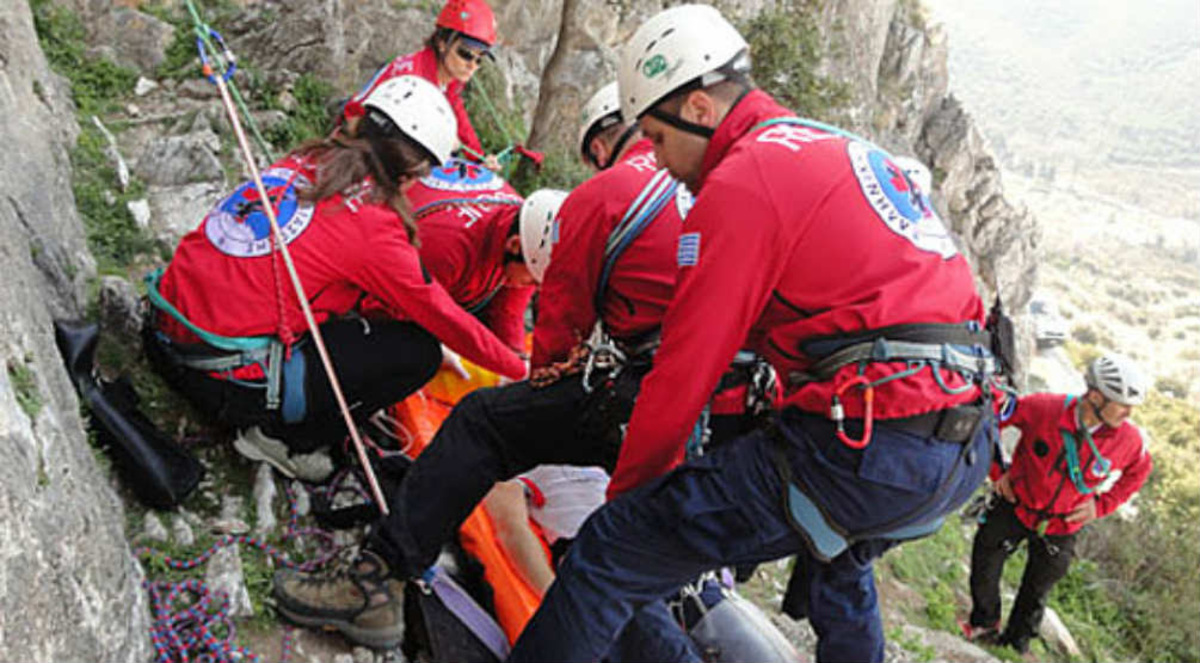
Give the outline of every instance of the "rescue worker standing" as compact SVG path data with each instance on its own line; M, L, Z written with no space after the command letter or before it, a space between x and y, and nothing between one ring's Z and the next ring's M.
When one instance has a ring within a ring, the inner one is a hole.
M1003 425L1019 427L1021 433L1010 468L993 485L998 496L983 516L973 544L970 584L973 608L964 634L971 640L994 640L1024 653L1039 629L1050 590L1067 572L1073 557L1076 535L1088 522L1107 516L1141 489L1153 465L1137 427L1127 420L1134 407L1143 402L1147 391L1144 377L1130 358L1108 353L1092 362L1085 373L1087 391L1080 397L1037 393L1020 399L1012 416ZM1000 578L1005 562L1023 540L1028 540L1028 559L1017 596L1005 630L1000 634Z
M982 388L994 366L970 269L922 191L878 148L798 118L751 84L747 43L715 8L684 4L664 11L644 22L622 50L618 76L623 113L653 142L658 161L697 195L677 244L678 282L663 322L662 343L636 404L609 490L611 501L587 520L541 605L514 648L511 661L588 661L601 657L634 612L711 568L760 562L798 553L806 557L808 616L819 637L817 656L820 661L880 661L883 642L871 561L897 542L929 534L974 491L986 474L997 432ZM783 407L770 430L749 433L675 469L697 418L734 354L745 345L764 354L786 383Z
M598 320L630 360L609 386L623 394L634 394L649 365L649 352L675 280L674 247L681 225L680 200L669 178L659 172L648 140L635 140L637 132L618 120L619 129L587 144L607 153L599 161L607 167L564 197L544 190L528 197L525 211L542 223L522 224L522 246L531 274L542 283L532 363L535 380L471 392L456 407L409 470L397 491L389 496L391 515L377 523L349 574L310 574L284 570L275 575L275 595L282 614L303 625L338 629L354 641L373 646L391 646L400 636L401 580L420 577L455 534L466 517L495 484L546 463L614 467L620 442L619 420L588 416L592 404L611 395L608 387L588 392L578 351ZM631 210L650 210L643 231L607 269L607 288L598 286L606 266L606 243ZM677 639L666 642L677 649L658 653L655 660L695 660L694 651L680 628ZM658 602L649 617L669 626L667 608ZM634 205L653 182L662 186L642 202L657 201L659 206ZM610 88L605 115L620 114L614 90Z
M262 201L253 182L245 183L216 206L196 229L183 238L164 274L150 278L150 297L156 308L147 326L147 351L166 378L202 411L243 431L234 445L245 454L270 462L287 475L318 481L332 469L330 464L306 466L295 457L345 437L344 423L314 348L262 207L272 204L348 400L366 415L419 389L433 374L441 360L438 339L474 361L515 379L525 375L524 363L477 320L463 311L440 286L424 276L417 253L416 226L402 192L448 156L455 142L455 122L449 104L432 83L406 75L378 87L364 101L365 117L353 131L303 145L262 173L271 200ZM370 297L382 302L395 317L366 321L356 315L361 302Z
M462 96L466 84L472 78L485 57L494 58L490 50L496 41L496 21L492 10L485 0L448 0L436 19L435 30L426 40L424 49L398 57L379 69L363 88L346 103L343 114L346 121L352 126L363 113L362 101L383 82L402 75L417 75L436 85L442 90L454 111L457 121L457 136L462 146L468 150L473 159L484 160L482 145L467 114ZM500 165L490 156L488 166L494 170Z

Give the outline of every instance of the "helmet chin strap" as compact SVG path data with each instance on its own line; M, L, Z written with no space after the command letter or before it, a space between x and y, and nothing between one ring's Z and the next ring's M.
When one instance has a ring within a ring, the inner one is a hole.
M685 132L693 134L705 139L711 139L715 133L715 129L688 121L676 114L671 114L661 109L658 104L646 110L646 114L675 128ZM730 105L730 111L737 106L753 88L742 80L729 76L722 80L733 80L741 83L743 89ZM685 86L679 93L691 91ZM673 93L670 97L678 93Z
M1103 425L1109 428L1117 428L1119 424L1115 425L1107 421L1104 417L1102 413L1110 402L1114 402L1104 394L1098 391L1096 392L1101 394L1102 402L1100 406L1096 405L1086 398L1080 399L1087 403L1096 419Z
M635 122L628 126L613 145L611 149L609 158L606 163L602 165L596 163L597 167L601 170L611 167L617 160L622 151L626 145L639 128L638 124ZM596 162L594 156L592 161Z
M665 112L656 106L648 110L647 114L654 118L682 131L696 135L705 139L711 139L715 133L714 129L688 121L679 116Z

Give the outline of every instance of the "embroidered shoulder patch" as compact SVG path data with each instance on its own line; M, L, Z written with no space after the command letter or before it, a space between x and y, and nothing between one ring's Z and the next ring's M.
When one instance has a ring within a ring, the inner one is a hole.
M938 254L945 260L958 254L957 246L933 207L927 192L922 191L892 160L885 152L857 141L848 141L847 148L852 167L866 200L888 228L911 243L920 250Z
M262 179L270 200L264 203L254 181L245 182L213 209L203 222L206 237L220 251L230 256L247 258L268 255L272 248L270 223L263 204L270 204L275 212L285 243L289 244L309 226L314 214L314 207L310 202L299 201L296 189L310 186L309 180L299 172L284 168L272 168L262 173Z
M681 234L678 241L677 262L680 267L697 265L699 260L701 244L701 233L697 232Z
M478 164L454 158L450 160L443 166L433 169L430 174L420 180L421 184L432 189L461 192L498 191L504 186L504 180L490 170Z

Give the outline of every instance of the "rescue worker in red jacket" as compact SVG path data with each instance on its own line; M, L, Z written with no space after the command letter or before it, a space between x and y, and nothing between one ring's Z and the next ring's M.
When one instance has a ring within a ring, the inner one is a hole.
M491 50L496 41L496 21L492 10L485 0L448 0L437 18L434 32L427 38L423 49L396 58L379 69L363 88L348 101L343 111L345 119L352 125L363 113L363 100L382 83L400 75L416 75L436 85L443 91L453 110L457 121L457 137L471 159L484 160L483 147L468 117L462 96L465 85L473 76L485 57L494 59ZM499 165L490 154L487 158L489 168L497 169Z
M819 661L880 661L883 641L871 561L897 542L929 534L971 494L986 474L996 436L990 404L982 397L996 367L970 268L927 198L882 149L830 127L796 117L750 83L748 44L714 7L682 4L644 21L622 50L618 76L623 115L638 119L660 162L697 195L677 244L678 282L663 321L662 343L634 408L605 506L588 519L540 608L514 647L510 661L597 661L634 613L704 571L726 565L751 564L800 553L809 589L808 617L819 637ZM745 345L765 354L787 386L782 409L770 430L751 432L678 467L694 424L731 358Z
M1130 358L1110 353L1093 360L1085 374L1087 391L1080 397L1038 393L1021 398L1005 426L1016 426L1022 432L1009 469L993 485L998 497L984 514L974 540L970 580L973 608L964 634L971 640L994 640L1025 653L1039 629L1049 591L1067 572L1073 557L1076 535L1089 521L1108 516L1141 488L1153 465L1138 429L1127 420L1134 407L1144 402L1147 389L1145 378ZM1024 539L1028 541L1028 561L1007 626L1000 634L1000 577L1006 560Z
M150 291L155 307L146 348L168 379L206 413L243 431L234 444L246 455L270 462L288 475L318 481L333 468L327 463L308 466L294 458L344 437L344 425L272 235L262 205L272 205L348 400L364 415L400 399L426 383L441 362L438 339L475 362L515 379L525 374L524 364L513 351L452 300L443 287L423 274L417 251L417 228L402 192L433 166L447 159L455 142L455 121L447 100L431 83L414 76L403 76L378 87L364 100L365 116L351 135L340 134L304 145L263 172L271 200L262 201L253 182L244 184L214 207L197 229L183 238L161 280L152 280ZM353 315L361 301L369 296L380 300L398 319L364 320Z
M650 144L633 134L620 142L628 127L618 120L613 131L583 132L600 141L587 141L603 169L564 198L545 191L530 195L522 212L543 223L522 223L522 247L530 272L541 284L534 335L533 380L471 392L453 410L433 440L407 472L397 491L389 496L392 514L377 523L349 574L281 572L275 577L275 595L281 612L299 624L338 629L355 642L378 647L392 646L400 637L400 581L418 577L433 564L442 546L451 540L466 517L495 484L542 464L599 465L612 469L617 457L625 398L631 398L648 367L655 334L671 295L675 274L674 249L687 200L656 165ZM586 370L581 349L594 332L597 320L603 321L603 346L628 358L618 375ZM611 262L605 246L623 220L640 219L641 230ZM665 643L684 648L656 651L652 660L687 660L690 646L671 639ZM649 616L663 630L670 622L665 608L660 602ZM620 113L611 87L605 116ZM680 628L673 627L682 641L688 640ZM599 286L604 273L608 285Z
M523 258L519 230L519 212L524 199L499 175L473 162L453 158L413 185L405 195L415 214L421 243L420 252L422 265L459 305L478 318L510 348L520 356L527 359L525 339L525 313L537 284ZM460 369L453 352L443 348L448 364Z

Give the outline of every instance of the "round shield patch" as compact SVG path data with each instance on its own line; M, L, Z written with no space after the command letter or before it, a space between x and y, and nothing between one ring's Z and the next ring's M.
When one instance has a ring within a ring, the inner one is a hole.
M247 181L216 206L204 220L205 233L210 242L220 251L230 256L247 258L268 255L272 248L270 223L259 190L253 181ZM296 187L307 187L311 183L302 174L287 168L272 168L262 173L262 179L285 241L288 245L309 226L314 214L313 204L298 199Z
M854 173L868 202L876 213L892 231L908 240L920 250L935 253L947 260L959 252L953 239L933 207L927 194L896 166L885 152L857 141L849 141L847 147Z
M421 179L421 183L427 187L438 190L464 192L495 191L500 190L504 185L504 180L486 167L459 159L451 159L445 165L433 169L429 175Z

